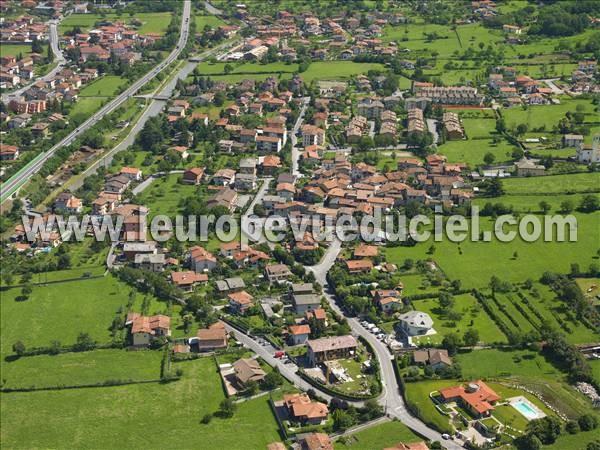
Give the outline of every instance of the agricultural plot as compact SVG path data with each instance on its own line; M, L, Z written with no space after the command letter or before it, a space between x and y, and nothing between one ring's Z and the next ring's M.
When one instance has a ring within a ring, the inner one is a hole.
M0 57L6 57L11 56L16 57L19 55L26 56L31 53L31 45L27 44L5 44L3 43L0 47Z
M584 173L538 177L510 178L503 180L503 187L507 195L531 195L563 194L597 192L600 191L600 173Z
M109 76L104 76L85 86L80 92L80 97L112 97L118 94L120 89L126 85L128 81L118 76L107 75Z
M209 15L196 15L195 18L196 30L199 32L203 31L207 26L211 28L218 28L226 23L219 18L215 16Z
M61 386L74 386L87 384L102 383L109 380L130 381L156 380L160 378L160 367L162 352L152 350L131 352L125 350L109 349L54 355L46 355L23 357L10 362L2 362L3 379L5 388L39 388Z
M472 241L468 238L460 244L451 242L447 238L435 243L436 250L433 255L427 254L430 243L418 244L413 247L396 247L387 249L386 254L389 262L400 264L408 257L415 260L431 258L436 261L449 279L461 279L464 288L487 286L491 277L499 274L498 269L502 267L501 278L507 281L520 282L525 276L536 280L547 270L565 273L569 271L571 262L577 262L584 268L593 262L600 238L598 225L600 218L600 212L590 214L576 214L579 230L590 230L585 233L578 233L578 242L546 242L539 240L529 243L518 238L511 242L503 243L492 237L491 242ZM492 219L480 218L480 231L492 231L493 223ZM540 198L532 198L533 204L537 204ZM517 251L517 259L513 256Z
M288 72L292 73L297 71L298 65L296 64L288 64L281 62L268 63L270 64L246 63L240 64L224 63L202 64L198 65L194 72L200 75L226 75L224 69L226 65L232 66L231 74L274 74L280 72Z
M562 378L564 375L544 358L536 352L528 350L520 350L485 349L456 354L454 358L461 366L462 374L465 379L509 377L525 377L540 378L554 380Z
M496 143L491 139L477 139L475 140L464 140L448 141L438 146L438 153L447 156L449 162L463 162L468 164L473 167L484 163L484 156L488 153L492 153L495 158L495 162L510 161L512 152L517 148L503 139Z
M21 288L10 288L2 292L1 313L1 321L3 336L0 348L3 356L12 354L12 345L20 339L28 348L48 345L55 340L65 345L74 344L79 333L86 332L99 343L109 343L111 339L109 327L118 310L126 305L130 288L109 275L101 278L66 282L33 287L32 293L27 300L21 300Z
M1 416L3 427L1 445L6 448L20 447L37 448L41 447L62 448L65 442L69 442L69 446L81 448L88 447L104 448L125 447L136 447L165 441L165 429L169 429L169 445L175 448L196 448L205 446L208 441L213 447L243 450L250 448L265 448L267 444L280 439L276 422L269 406L267 396L241 403L234 416L228 419L215 418L207 425L199 423L203 416L217 411L219 403L225 398L213 358L203 358L185 363L177 363L174 367L183 369L183 376L179 381L163 384L140 384L114 387L5 394L1 395L3 406ZM45 424L46 433L30 433L40 422ZM161 424L161 426L143 426L139 424Z
M482 139L489 138L491 133L495 133L495 128L496 122L494 119L480 118L463 118L462 121L464 129L466 134L469 139Z
M413 300L414 309L428 313L432 317L437 334L421 337L415 340L422 344L429 345L433 345L440 344L445 336L452 333L457 333L462 336L468 329L474 329L478 331L481 342L488 344L495 343L507 343L506 338L499 328L480 306L472 295L468 294L454 296L454 305L451 310L461 315L460 319L456 320L451 320L439 305L438 299Z
M145 190L138 197L140 203L146 205L149 209L150 220L157 215L167 215L173 218L180 210L179 204L183 198L193 196L197 190L196 186L180 184L182 174L172 174L156 180Z
M68 115L70 119L77 123L81 123L89 117L96 111L104 104L109 100L103 97L85 97L78 100L75 104L71 106Z
M83 32L87 32L98 24L104 22L108 22L121 21L136 28L140 34L153 33L164 34L171 20L171 13L165 12L160 13L151 13L119 14L72 14L66 17L61 23L59 27L59 34L63 35L74 28L79 27Z
M598 120L594 112L594 107L590 100L572 100L562 99L560 105L546 105L530 106L525 109L522 107L509 108L502 111L506 124L509 129L515 127L520 124L526 124L530 130L544 127L547 132L551 131L554 125L557 125L559 120L564 117L567 112L576 113L578 107L583 108L584 118L584 122L588 123L597 122Z
M547 195L536 194L536 199L532 201L532 197L528 195L505 195L494 199L486 198L476 198L472 203L482 208L487 202L499 202L512 207L515 212L522 213L543 213L538 202L543 201L549 204L550 208L549 212L554 213L560 213L564 214L562 207L563 202L567 201L572 203L576 208L580 203L585 195L593 195L600 199L600 194L571 194L563 195L551 193Z
M310 64L307 70L300 75L305 82L309 83L314 80L327 79L339 79L348 78L360 74L365 74L370 70L383 70L383 65L378 63L358 63L350 61L318 61Z

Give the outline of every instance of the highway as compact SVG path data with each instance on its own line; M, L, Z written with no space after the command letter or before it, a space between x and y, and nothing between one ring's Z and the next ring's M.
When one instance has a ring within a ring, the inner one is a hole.
M166 59L156 66L153 70L146 74L136 81L122 93L95 113L82 124L74 131L57 144L47 151L43 152L31 161L2 185L0 189L0 204L4 203L7 199L14 195L26 182L42 168L45 162L53 156L55 152L61 148L69 145L106 115L114 111L148 82L155 77L170 64L177 59L187 42L189 31L189 22L191 10L191 4L190 0L186 0L183 4L183 8L180 37L175 49L170 53Z
M44 75L33 80L26 85L14 91L2 94L2 101L7 104L11 98L18 97L35 83L39 81L48 81L54 78L56 74L61 71L67 62L62 52L59 47L58 30L58 26L61 20L55 19L49 21L49 40L54 57L57 64L51 71Z

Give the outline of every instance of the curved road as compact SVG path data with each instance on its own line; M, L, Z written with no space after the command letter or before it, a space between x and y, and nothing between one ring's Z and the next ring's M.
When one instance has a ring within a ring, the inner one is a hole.
M39 81L48 81L55 77L55 75L63 69L67 62L62 52L59 47L58 32L58 27L60 20L52 19L54 20L49 21L49 40L54 57L58 64L48 73L40 77L35 79L30 83L18 89L18 90L2 94L2 101L7 104L11 98L18 97L35 83Z
M383 393L377 401L384 407L386 413L391 416L396 417L403 423L421 435L432 441L440 441L445 448L452 450L463 448L458 444L450 440L444 440L440 433L430 428L409 412L399 389L393 365L394 358L386 346L362 326L356 318L346 317L353 334L361 336L371 344L375 352L379 362L383 387ZM321 261L316 266L310 266L306 268L314 273L316 279L324 288L323 294L334 311L340 315L345 317L344 311L338 306L326 279L327 273L333 265L341 250L342 244L340 240L334 239L331 243Z
M138 90L175 60L176 60L187 42L189 31L189 23L191 8L190 0L184 0L180 37L176 47L169 55L166 59L159 64L151 71L135 82L122 93L95 113L82 124L78 128L49 150L40 154L15 174L1 186L0 205L14 194L35 174L39 171L47 160L52 157L57 150L72 143L76 139L94 125L106 115L117 109L122 103L135 94Z

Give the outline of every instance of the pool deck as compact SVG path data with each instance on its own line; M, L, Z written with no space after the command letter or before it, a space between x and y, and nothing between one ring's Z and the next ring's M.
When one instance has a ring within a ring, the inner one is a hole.
M540 419L547 416L544 412L524 396L518 396L516 397L508 398L507 401L510 405L526 418L528 421L536 419ZM532 417L523 413L516 405L518 402L526 403L528 407L536 413L536 417Z

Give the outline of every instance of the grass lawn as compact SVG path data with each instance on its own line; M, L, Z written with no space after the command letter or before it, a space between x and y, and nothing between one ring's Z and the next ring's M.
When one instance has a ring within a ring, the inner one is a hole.
M142 23L137 29L140 34L155 33L164 34L171 20L171 13L167 12L161 12L157 13L136 13L131 16L128 14L119 15L115 14L72 14L66 17L61 23L59 27L59 32L62 36L68 31L77 26L84 32L88 31L93 28L97 22L107 21L108 22L121 21L131 25L134 19Z
M492 153L495 157L496 162L507 161L511 159L511 154L516 147L502 139L497 145L490 139L477 139L475 140L464 140L448 141L438 146L438 153L442 154L447 156L449 162L465 162L473 167L484 163L484 156L488 153Z
M578 450L586 448L587 444L600 439L600 434L598 429L585 432L580 432L574 435L566 433L562 433L556 441L555 443L549 446L543 446L544 450Z
M486 343L507 343L507 339L490 317L481 308L474 297L469 294L454 296L455 303L453 310L462 314L462 318L458 321L452 321L447 319L440 307L437 299L415 300L412 302L416 310L422 311L428 313L434 321L434 328L438 334L418 338L418 342L430 344L440 344L445 335L456 332L462 336L468 329L472 328L479 331L480 341Z
M412 383L406 383L406 389L405 396L406 400L418 408L421 419L441 432L453 432L452 427L449 422L450 418L439 412L435 407L434 403L428 395L432 392L443 388L455 386L459 382L452 380L436 380L434 381L424 381Z
M423 285L423 281L426 280L426 276L416 273L418 274L402 275L401 280L404 285L404 295L415 295L419 294L432 293L433 296L441 290L441 286L436 286L429 284Z
M63 385L78 385L102 382L108 380L155 380L160 378L160 366L162 355L162 351L131 351L112 349L75 353L68 353L56 355L44 355L20 358L10 362L2 362L2 368L4 387L10 388L25 387L47 387Z
M182 380L166 384L144 384L115 387L27 393L2 394L2 407L1 417L3 426L1 443L4 448L115 448L153 446L159 441L164 448L203 448L210 442L211 447L245 450L251 448L265 448L268 443L280 440L276 422L269 406L267 396L240 404L234 416L229 419L214 418L208 425L201 424L200 420L205 414L217 411L219 404L224 398L221 382L212 358L205 358L175 365L183 369L184 373ZM45 424L45 433L30 432L41 423Z
M292 73L297 71L298 65L296 64L287 64L283 62L276 62L267 64L251 63L243 63L239 64L233 63L219 63L198 65L195 71L198 75L225 75L224 68L227 64L233 67L231 74L260 74L264 73L275 74L279 72L287 72Z
M527 124L530 130L544 126L549 132L568 111L575 113L579 104L584 108L585 117L584 122L595 122L598 120L594 116L594 107L590 100L580 99L575 100L562 98L560 105L545 105L531 106L526 109L519 107L510 108L502 110L502 114L505 118L506 124L509 129L515 127L520 124Z
M11 56L17 57L21 53L24 57L31 53L31 44L5 44L3 43L0 47L0 57Z
M370 70L383 70L383 65L378 63L357 63L350 61L319 61L311 63L308 69L300 75L305 82L309 83L314 80L325 79L334 79L347 78L356 75L366 73Z
M592 369L593 376L597 383L600 383L600 360L589 360L588 363Z
M344 440L337 440L334 444L335 450L340 450L348 448L353 449L378 449L392 446L399 442L410 443L422 441L422 439L411 430L399 421L390 421L372 427L347 436Z
M216 28L223 25L227 24L219 18L215 16L205 15L195 15L196 32L202 32L207 25L212 28Z
M12 344L20 339L27 347L45 346L54 340L60 341L63 345L75 343L77 336L80 332L87 332L98 342L105 343L110 341L109 327L118 309L127 304L127 299L130 289L110 275L102 278L67 282L42 286L34 286L31 296L26 301L17 301L21 294L21 288L12 288L2 292L1 313L2 334L1 353L4 356L12 354Z
M466 134L469 139L474 139L489 138L491 133L495 133L495 125L496 123L494 119L478 118L463 118L463 124Z
M164 178L157 179L145 190L138 197L141 204L145 204L150 210L149 214L151 218L160 214L168 215L173 218L180 210L179 205L180 201L186 197L193 196L197 190L197 186L179 184L182 174L172 174Z
M565 273L569 271L571 262L578 262L583 268L593 262L600 238L599 234L600 212L590 214L575 214L579 230L577 242L545 242L541 239L530 243L517 238L513 242L503 243L494 238L489 242L480 241L473 242L469 238L459 244L455 243L444 237L442 242L435 242L436 252L432 255L427 254L431 243L423 243L410 247L395 247L386 249L387 261L401 265L405 259L410 258L415 260L434 259L450 280L461 279L463 288L487 286L491 277L496 275L507 281L516 282L523 281L526 277L537 279L547 270ZM492 231L493 220L486 218L480 218L480 231ZM540 199L532 196L531 203L536 205ZM518 257L513 259L514 251L518 251ZM516 230L516 227L507 227L511 230Z
M529 195L566 194L592 192L600 192L600 172L593 173L583 173L537 177L509 178L502 181L503 187L506 194L511 195Z
M461 366L463 378L467 379L501 377L531 377L555 380L565 376L542 356L536 352L528 350L485 349L456 354L454 358Z
M109 75L102 77L87 85L80 91L80 97L111 97L117 95L120 88L126 85L129 82L119 76Z
M71 107L68 116L73 120L80 123L84 121L89 117L96 111L105 103L109 100L103 97L87 97L79 100Z
M539 205L539 201L544 201L551 205L550 211L560 213L562 209L561 203L568 200L572 202L575 207L580 204L581 201L586 194L568 194L562 195L560 194L550 193L546 195L537 194L533 200L531 195L505 195L492 200L495 202L500 202L512 206L514 211L522 213L537 212L541 212ZM482 207L493 199L487 198L476 198L472 203ZM600 199L600 193L592 194Z

